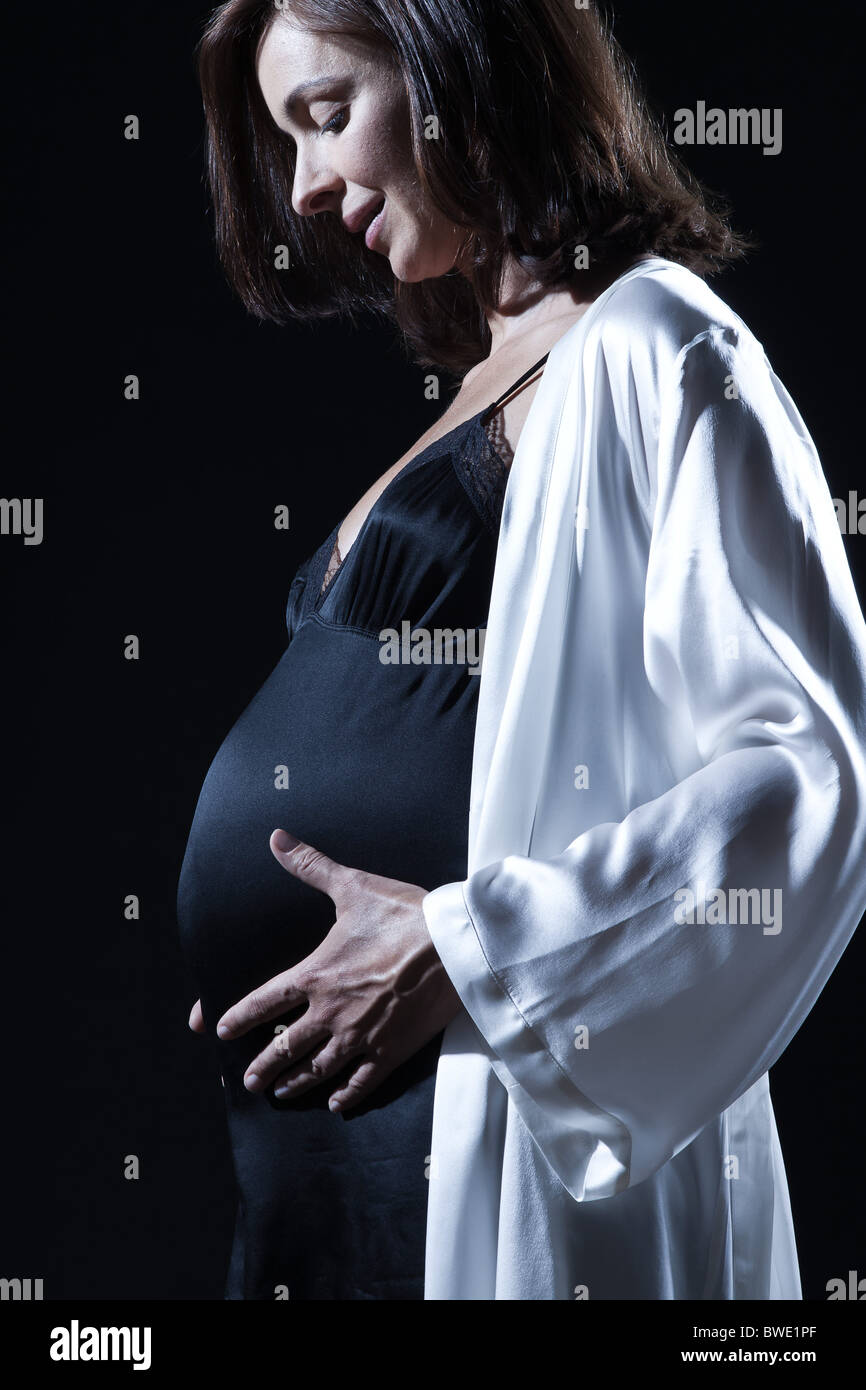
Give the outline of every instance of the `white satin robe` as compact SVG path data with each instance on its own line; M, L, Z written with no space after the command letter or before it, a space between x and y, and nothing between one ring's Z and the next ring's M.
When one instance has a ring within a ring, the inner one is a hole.
M697 275L656 257L622 275L553 347L521 433L505 497L481 674L470 809L468 877L429 892L422 905L432 938L465 1007L446 1030L436 1081L428 1212L425 1299L801 1299L793 1219L766 1074L812 1008L866 907L866 631L830 495L812 440L791 398L749 328ZM716 922L682 922L679 889L719 904ZM767 889L767 914L751 920L731 890ZM768 923L779 900L781 930Z

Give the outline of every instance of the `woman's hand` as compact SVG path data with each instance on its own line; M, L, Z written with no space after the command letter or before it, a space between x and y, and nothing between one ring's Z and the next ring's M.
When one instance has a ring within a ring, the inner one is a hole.
M368 1096L394 1069L443 1029L459 1012L461 1003L434 948L421 907L426 888L343 866L279 829L270 836L270 849L287 871L329 895L337 911L336 921L321 945L300 963L268 981L227 1011L217 1025L218 1037L232 1039L305 1003L307 1011L278 1035L250 1065L243 1080L250 1091L261 1091L276 1078L275 1097L289 1099L341 1073L351 1061L355 1064L346 1082L329 1099L330 1110L346 1110ZM190 1028L205 1031L199 1001L190 1014Z

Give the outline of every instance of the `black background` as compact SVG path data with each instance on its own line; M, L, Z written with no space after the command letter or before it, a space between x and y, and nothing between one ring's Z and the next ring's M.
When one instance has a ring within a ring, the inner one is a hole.
M220 1299L233 1223L233 1188L221 1090L210 1046L186 1028L195 993L181 962L174 911L177 877L199 787L218 744L282 654L287 590L296 568L375 478L403 454L445 407L424 400L423 379L385 328L260 326L234 302L217 269L203 178L202 116L191 53L208 10L180 0L140 7L103 3L4 16L8 41L3 101L9 126L6 407L2 496L45 498L43 545L3 536L3 750L4 1170L0 1276L44 1278L46 1299ZM852 341L861 310L851 151L861 136L859 53L847 33L849 6L629 4L615 8L615 29L672 129L675 109L697 104L783 108L783 153L769 158L756 146L687 149L694 172L733 201L736 225L764 243L748 263L710 282L754 330L806 420L835 498L860 486L861 358ZM824 1299L827 1279L865 1268L861 1149L863 939L856 935L816 1007L771 1074L807 1298ZM866 592L866 537L844 540L862 601ZM122 659L125 634L141 635L141 660ZM141 401L122 399L126 374L141 377ZM125 894L140 894L141 920L123 919ZM290 506L291 530L273 530L273 507ZM123 139L124 116L140 116L141 140ZM141 1180L124 1180L124 1156L140 1156Z

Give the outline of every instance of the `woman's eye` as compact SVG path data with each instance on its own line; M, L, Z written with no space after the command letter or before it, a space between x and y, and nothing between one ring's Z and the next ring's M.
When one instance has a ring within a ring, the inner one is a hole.
M343 129L344 125L344 118L348 108L342 108L322 127L320 133L324 133L330 131L337 131L337 133Z

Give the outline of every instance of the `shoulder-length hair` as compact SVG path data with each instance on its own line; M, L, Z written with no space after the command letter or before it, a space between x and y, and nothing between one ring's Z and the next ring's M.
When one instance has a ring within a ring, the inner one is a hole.
M730 229L727 207L700 184L669 148L660 123L649 111L632 65L596 7L578 8L569 0L231 0L215 9L195 50L207 127L207 167L218 255L229 281L247 309L261 319L284 323L371 311L395 321L414 360L462 374L490 353L487 313L498 305L504 260L510 254L546 287L564 286L577 275L575 249L584 245L593 268L654 253L707 276L757 244ZM457 270L415 283L397 282L386 259L350 237L338 216L302 217L293 210L294 142L273 122L256 78L256 56L267 29L283 14L315 32L352 37L380 54L401 72L409 104L412 152L419 179L443 214L466 229L468 275ZM425 139L425 122L437 116L440 138Z

